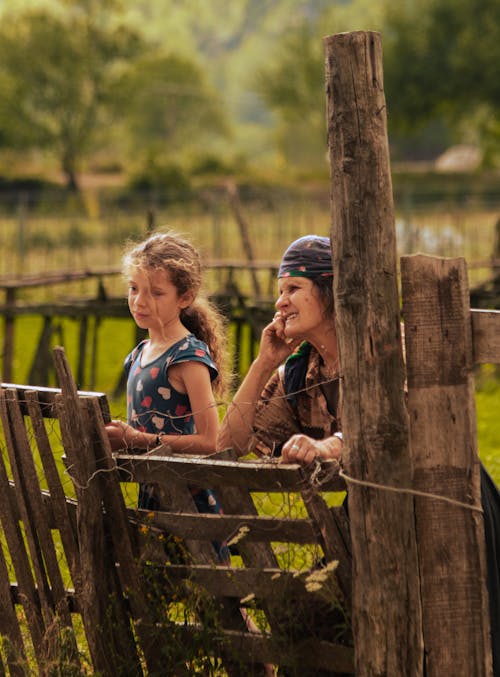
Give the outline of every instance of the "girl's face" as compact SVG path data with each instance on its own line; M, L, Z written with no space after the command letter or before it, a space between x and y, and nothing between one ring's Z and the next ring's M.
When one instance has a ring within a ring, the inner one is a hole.
M279 279L278 284L280 294L275 306L280 312L285 325L284 332L287 338L302 338L307 340L312 338L318 333L329 327L330 321L324 317L325 308L319 296L318 291L312 280L304 277L287 277Z
M162 270L148 271L133 268L129 278L128 297L129 309L136 323L140 328L159 333L178 322L181 310L189 305L191 300L187 295L179 296L177 289L172 283L167 272Z

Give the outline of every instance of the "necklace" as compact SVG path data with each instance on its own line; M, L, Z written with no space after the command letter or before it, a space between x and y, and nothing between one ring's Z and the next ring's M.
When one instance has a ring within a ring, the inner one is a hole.
M324 344L320 344L319 349L320 354L323 361L323 370L325 374L328 378L334 378L338 376L339 370L339 360L338 355L333 356L329 350Z

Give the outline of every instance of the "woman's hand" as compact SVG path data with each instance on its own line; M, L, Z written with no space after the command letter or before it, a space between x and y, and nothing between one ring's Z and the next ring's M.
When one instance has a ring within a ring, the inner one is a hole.
M321 460L326 460L339 459L342 451L342 441L339 437L334 436L321 440L317 440L301 434L293 435L283 446L281 461L284 463L297 463L301 465L309 465L317 458Z
M280 365L297 347L301 343L301 339L290 339L285 336L285 324L282 318L280 311L276 311L273 320L262 330L258 359L269 365L269 369L272 371Z
M135 447L138 448L143 448L147 447L147 434L141 432L124 422L119 420L114 420L105 425L106 431L113 451L121 450Z

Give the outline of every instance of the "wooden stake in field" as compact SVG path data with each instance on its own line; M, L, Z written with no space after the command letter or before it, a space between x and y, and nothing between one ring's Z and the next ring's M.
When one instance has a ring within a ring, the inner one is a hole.
M353 621L356 675L403 675L407 677L421 675L423 667L423 646L413 499L410 495L384 490L385 485L408 488L412 483L408 419L404 398L404 365L401 342L393 200L386 126L386 110L383 86L381 38L377 33L354 32L325 37L328 141L331 173L331 232L334 260L334 293L342 375L342 424L344 433L346 474L357 481L370 482L374 487L349 482L349 505L353 558Z

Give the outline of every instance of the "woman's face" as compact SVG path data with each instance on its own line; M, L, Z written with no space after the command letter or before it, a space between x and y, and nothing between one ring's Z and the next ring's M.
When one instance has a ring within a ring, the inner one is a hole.
M303 277L286 277L278 279L279 297L275 304L277 309L281 314L284 325L284 332L287 338L297 338L310 339L320 331L327 328L331 321L325 317L325 308L319 295L318 290L311 279Z

